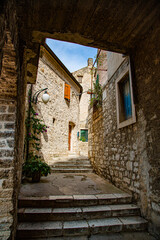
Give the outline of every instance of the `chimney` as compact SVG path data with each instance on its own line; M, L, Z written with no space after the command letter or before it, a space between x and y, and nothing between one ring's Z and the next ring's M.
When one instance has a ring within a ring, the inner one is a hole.
M88 58L88 66L92 66L93 64L93 58Z

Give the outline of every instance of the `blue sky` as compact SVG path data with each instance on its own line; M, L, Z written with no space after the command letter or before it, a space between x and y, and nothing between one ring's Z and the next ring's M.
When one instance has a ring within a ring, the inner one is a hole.
M56 40L50 39L46 39L46 42L48 45L57 56L63 63L68 69L71 72L73 72L86 66L87 66L87 62L88 58L93 58L93 62L95 59L95 57L97 53L97 49L95 48L86 47L78 44L70 43Z

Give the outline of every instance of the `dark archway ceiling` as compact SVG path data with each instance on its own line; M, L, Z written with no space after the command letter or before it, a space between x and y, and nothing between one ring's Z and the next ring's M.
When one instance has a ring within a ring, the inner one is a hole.
M149 30L154 27L154 23L160 16L160 0L20 0L14 0L16 1L18 28L20 43L19 53L25 51L25 59L26 65L25 69L27 78L27 82L34 83L36 80L40 44L44 42L46 37L61 40L77 43L84 45L127 54L135 49L138 42L143 40L144 36L146 37Z
M114 51L125 52L134 47L139 40L143 39L144 34L148 31L151 26L154 26L154 22L160 15L160 0L20 0L22 1L17 0L18 17L18 21L20 29L20 35L22 40L26 42L37 42L41 43L47 37L73 42L94 47L97 47Z

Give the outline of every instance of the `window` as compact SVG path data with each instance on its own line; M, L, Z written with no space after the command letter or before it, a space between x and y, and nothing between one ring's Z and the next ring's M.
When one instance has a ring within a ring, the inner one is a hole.
M66 82L65 84L64 91L64 98L68 101L70 101L70 84L69 86Z
M135 109L134 103L133 100L132 83L131 74L129 69L125 69L120 75L116 81L116 97L117 115L117 124L118 128L121 128L127 126L136 122Z
M88 130L86 129L81 129L80 132L80 141L84 142L88 142Z
M81 83L82 83L82 80L83 76L82 75L78 75L77 78L78 78L78 82Z

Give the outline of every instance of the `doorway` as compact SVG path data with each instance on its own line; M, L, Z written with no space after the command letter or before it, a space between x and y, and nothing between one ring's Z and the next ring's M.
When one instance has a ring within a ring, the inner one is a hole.
M72 130L72 126L73 125L69 124L69 129L68 142L68 150L71 151L71 142L72 138L71 140Z

